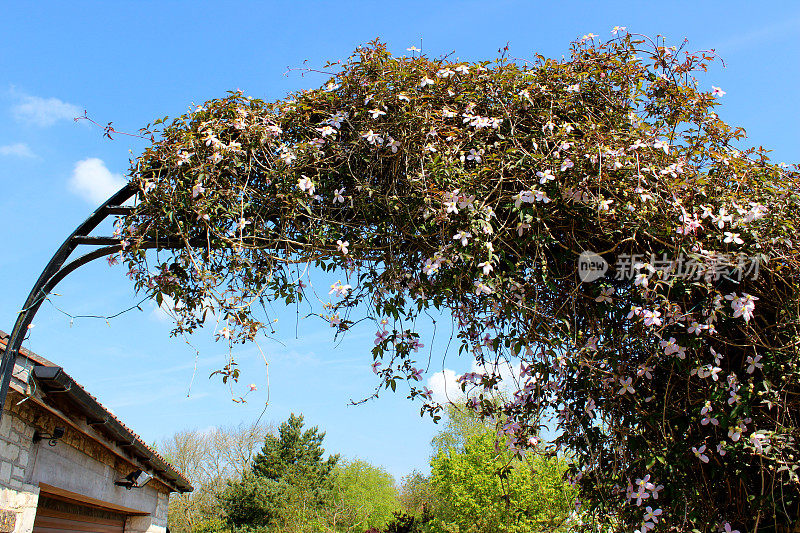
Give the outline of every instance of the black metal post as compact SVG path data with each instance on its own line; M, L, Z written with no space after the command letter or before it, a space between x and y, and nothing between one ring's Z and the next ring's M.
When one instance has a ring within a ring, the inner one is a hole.
M33 287L17 319L8 341L0 363L0 419L11 380L16 359L28 328L39 308L55 285L68 274L77 268L95 259L115 253L122 249L121 239L103 237L93 238L88 235L110 215L124 214L131 209L121 205L136 194L136 188L131 184L126 184L91 214L82 224L77 227L56 252L46 266ZM65 265L64 264L80 244L105 244L110 245L92 251Z

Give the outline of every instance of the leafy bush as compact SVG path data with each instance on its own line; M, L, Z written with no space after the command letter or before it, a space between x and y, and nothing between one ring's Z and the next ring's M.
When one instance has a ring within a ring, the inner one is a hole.
M469 416L449 408L449 428L433 440L437 450L431 461L432 514L436 517L431 523L431 533L460 532L507 532L534 533L544 531L566 531L565 524L574 507L577 490L566 483L564 477L567 467L566 461L542 456L532 450L520 460L507 451L497 449L495 432L488 427L471 423Z

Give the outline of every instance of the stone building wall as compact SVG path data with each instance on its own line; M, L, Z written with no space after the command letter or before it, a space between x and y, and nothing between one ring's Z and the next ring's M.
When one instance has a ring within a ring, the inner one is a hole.
M25 475L30 463L34 427L26 423L17 413L5 410L0 421L0 508L4 513L0 533L28 533L32 530L38 501L39 489L37 485L26 483Z
M124 459L77 428L86 422L69 415L71 425L39 405L31 398L21 402L23 395L10 390L0 424L0 533L30 533L33 527L40 490L39 483L43 483L92 498L148 513L148 516L129 516L126 520L125 533L165 533L167 524L167 507L169 488L154 478L145 487L129 490L113 484L135 468L135 463ZM55 446L49 446L47 439L33 443L34 427L45 433L52 433L56 426L66 427L66 432Z

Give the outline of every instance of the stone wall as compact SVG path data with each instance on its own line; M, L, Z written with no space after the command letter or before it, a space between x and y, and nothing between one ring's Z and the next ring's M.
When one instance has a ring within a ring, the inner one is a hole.
M0 508L4 513L0 533L30 533L33 527L39 493L38 486L27 483L25 475L30 463L33 432L33 427L27 424L18 414L5 410L0 421Z
M24 397L15 391L10 391L0 422L0 533L30 533L33 527L40 489L38 483L45 483L80 495L144 512L148 516L129 516L126 520L125 533L165 533L167 524L167 508L169 489L154 478L145 487L128 490L113 483L137 468L136 463L124 459L84 432L75 426L84 426L86 421L67 415L71 425L30 399L20 402ZM55 446L49 446L47 439L33 443L34 428L45 433L52 433L56 426L66 427L66 432Z
M16 413L6 410L0 421L0 487L21 490L25 479L25 473L29 465L34 428L24 420Z

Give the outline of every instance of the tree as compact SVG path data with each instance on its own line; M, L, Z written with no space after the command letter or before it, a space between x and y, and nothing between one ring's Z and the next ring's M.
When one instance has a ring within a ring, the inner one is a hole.
M230 482L222 497L225 518L230 525L236 527L247 527L282 526L293 523L302 524L317 520L318 512L330 496L333 485L332 473L339 459L339 455L330 455L324 460L325 451L322 444L325 434L315 427L303 431L303 416L292 414L289 419L281 424L277 435L267 435L261 451L253 460L251 469L240 480Z
M402 479L399 498L405 512L411 515L421 516L429 511L435 499L431 490L429 477L416 470L411 473Z
M344 280L314 315L343 335L364 314L376 324L376 342L371 355L383 389L407 382L410 398L423 401L423 412L439 417L441 408L422 385L418 320L435 308L450 314L458 328L459 352L477 360L480 370L462 378L462 387L471 391L469 407L496 426L506 449L520 457L551 414L557 435L550 449L570 450L573 476L589 514L615 520L626 528L726 529L791 528L798 520L800 498L798 468L800 417L800 243L796 237L800 215L800 173L769 161L767 149L740 146L745 131L727 125L716 112L724 90L704 90L694 75L705 71L713 57L617 30L614 39L600 43L593 35L573 44L568 58L513 62L504 51L494 63L394 56L379 42L358 49L350 59L329 65L333 76L325 86L271 104L233 92L165 125L159 139L134 162L131 174L141 200L122 222L126 259L136 286L159 301L173 297L178 318L175 332L193 331L210 311L227 323L218 338L229 345L254 339L268 324L259 309L278 299L290 304L306 297L300 264L341 273ZM515 368L518 388L501 405L491 401L491 391L502 387L501 365ZM170 250L148 255L153 243L168 241ZM236 379L238 370L229 364L222 379Z
M359 460L352 460L336 466L333 475L333 485L328 504L324 507L328 525L333 531L362 532L370 527L382 530L391 518L393 512L399 508L398 493L394 478L384 469Z
M303 479L321 488L328 484L331 473L339 458L339 455L330 455L326 460L321 459L326 452L322 446L325 434L315 426L303 432L303 415L292 414L288 420L280 425L278 436L268 435L261 451L253 460L252 470L255 475L274 481L289 479L298 480Z
M243 425L229 426L207 430L189 430L179 432L159 443L156 448L189 479L195 490L187 494L173 494L170 500L168 522L171 531L178 533L188 533L210 523L215 527L223 516L219 498L227 485L227 481L237 479L250 469L254 453L272 430L269 426L253 424L249 425Z
M434 518L430 526L434 532L456 531L466 533L567 531L567 520L574 508L578 491L563 480L568 466L563 459L543 456L532 451L520 458L497 446L496 436L492 428L476 422L474 417L450 407L448 425L433 441L434 455L431 461L430 489L434 496L432 500Z

